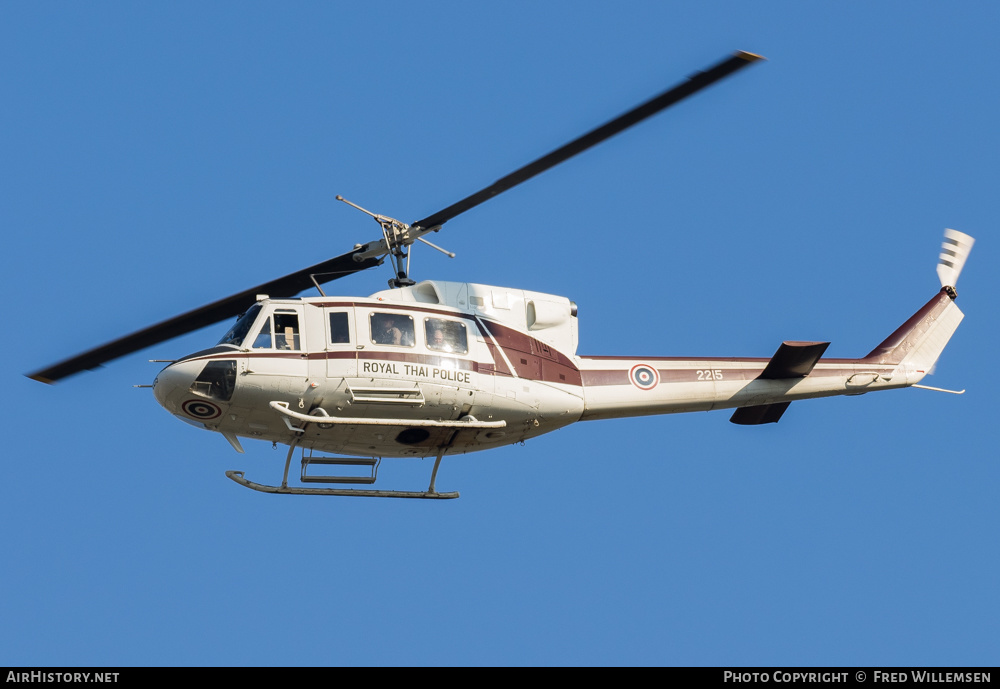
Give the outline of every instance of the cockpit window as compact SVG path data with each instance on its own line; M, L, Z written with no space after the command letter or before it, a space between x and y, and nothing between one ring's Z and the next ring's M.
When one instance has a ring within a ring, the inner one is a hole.
M425 318L425 330L426 342L428 349L435 351L465 354L468 350L466 329L464 324L448 320L433 318Z
M273 317L274 328L272 333L272 317L268 317L264 322L252 345L252 349L264 349L297 350L301 349L297 314L276 312Z
M273 344L271 334L271 318L267 317L254 341L252 348L257 349L263 348L268 349L272 348Z
M233 396L236 378L236 360L231 360L209 361L198 377L191 386L190 390L199 395L224 402L228 402Z
M238 347L242 345L244 339L248 333L258 314L261 309L261 304L254 304L238 319L236 323L223 337L219 342L218 345L229 344L234 345Z
M298 324L298 315L294 313L275 313L274 317L275 331L275 348L285 350L300 350L300 340Z

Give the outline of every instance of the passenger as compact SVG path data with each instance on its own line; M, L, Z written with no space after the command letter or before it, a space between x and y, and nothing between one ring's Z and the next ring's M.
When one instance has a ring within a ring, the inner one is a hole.
M377 335L377 344L403 345L403 334L401 330L395 326L395 320L389 316L385 316L383 322L383 331Z
M432 332L429 344L429 348L440 351L451 352L455 350L450 344L445 341L445 337L443 331L439 328L435 328Z

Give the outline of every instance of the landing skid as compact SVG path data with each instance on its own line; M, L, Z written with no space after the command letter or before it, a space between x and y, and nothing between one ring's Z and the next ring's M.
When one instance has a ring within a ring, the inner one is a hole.
M243 471L230 470L225 473L227 477L239 484L256 491L275 494L313 495L368 497L434 499L454 499L461 495L457 492L438 493L435 489L436 475L446 448L441 448L436 458L429 486L426 491L406 491L339 488L312 488L293 486L288 486L288 475L290 463L298 442L297 438L291 442L286 460L283 479L280 487L256 483L246 479ZM374 460L345 460L329 458L304 457L302 461L302 481L336 483L374 483L377 464ZM311 464L363 464L372 466L372 477L328 477L306 476L306 469Z
M248 480L244 478L244 471L226 471L226 476L241 485L260 492L279 494L319 495L369 497L408 498L435 499L454 499L460 496L459 492L448 492L444 493L434 492L398 491L352 489L290 487L286 486L282 487L259 484Z

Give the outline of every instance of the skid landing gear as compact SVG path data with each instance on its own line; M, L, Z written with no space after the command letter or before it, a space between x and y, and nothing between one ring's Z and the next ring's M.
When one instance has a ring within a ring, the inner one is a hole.
M226 476L237 483L253 490L268 493L283 494L398 498L439 499L454 499L461 495L457 492L438 493L435 489L436 474L446 449L441 448L436 458L429 486L426 491L406 491L347 488L316 488L288 486L287 481L290 463L297 444L297 439L291 443L286 460L283 480L281 486L272 486L253 482L246 479L242 471L227 471ZM370 458L349 459L310 456L302 457L302 469L301 478L302 482L321 483L335 483L370 484L375 482L378 462ZM307 468L312 465L346 465L367 466L371 468L371 476L307 476Z

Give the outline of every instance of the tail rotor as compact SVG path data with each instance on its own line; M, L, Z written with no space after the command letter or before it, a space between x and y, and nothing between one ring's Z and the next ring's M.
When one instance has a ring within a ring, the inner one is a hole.
M937 271L942 287L954 298L953 294L955 285L973 245L975 240L970 236L952 229L946 229L938 264Z

